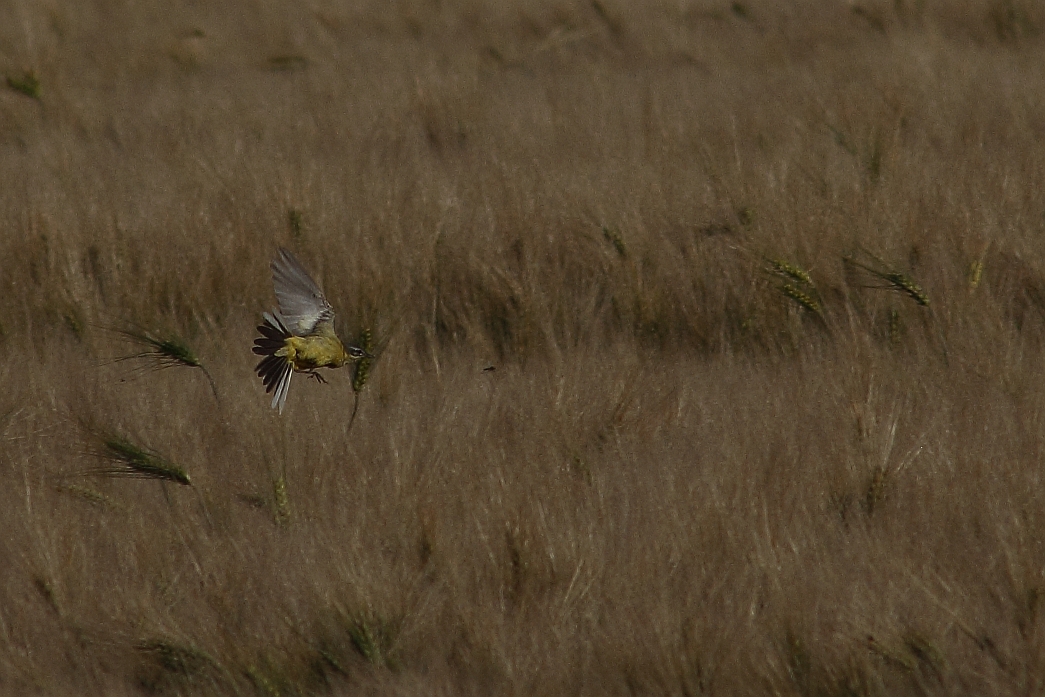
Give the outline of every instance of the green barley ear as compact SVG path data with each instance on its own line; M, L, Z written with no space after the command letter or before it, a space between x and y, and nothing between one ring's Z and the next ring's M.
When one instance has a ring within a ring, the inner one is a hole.
M790 283L785 283L780 286L781 292L807 311L819 316L823 313L819 302L811 295L803 291L795 285Z
M587 462L578 455L574 454L570 461L570 469L587 484L592 484L593 480L593 474L591 468Z
M880 180L881 176L883 156L883 150L880 138L876 136L871 145L870 151L867 155L866 168L870 182L874 185Z
M353 391L358 393L365 387L369 374L372 365L373 359L365 357L355 363L352 385ZM374 348L373 335L371 329L365 328L361 333L356 345L368 353L372 353Z
M203 366L191 348L178 337L158 338L146 332L134 330L116 330L123 336L142 347L141 352L121 357L117 360L146 359L155 361L159 369L178 366L183 366L191 368L202 368Z
M285 476L281 475L273 480L273 498L272 503L274 520L279 527L286 527L290 521L290 507Z
M800 637L789 628L785 633L783 645L787 669L789 676L803 694L808 691L813 665L812 658L805 644Z
M31 98L39 100L40 96L40 82L35 73L31 71L27 71L19 77L8 75L6 78L6 83L9 88Z
M603 225L602 230L604 238L611 243L617 252L621 257L625 257L627 254L626 246L620 233Z
M83 342L85 333L85 322L82 311L76 305L72 305L62 313L62 317L66 326L73 334L78 342Z
M80 499L97 508L108 510L116 510L122 508L119 504L104 494L91 488L71 484L67 485L60 485L56 487L58 491Z
M984 266L983 260L975 260L969 264L966 274L970 291L975 291L981 283Z
M924 672L935 676L940 677L947 666L946 658L942 650L938 648L934 642L923 634L916 632L910 632L904 638L905 646Z
M38 575L33 575L33 584L35 588L49 607L60 617L64 614L56 596L53 586L45 577Z
M783 277L784 283L778 287L781 293L793 301L806 311L823 318L822 308L815 285L809 273L797 265L780 258L764 258L771 272Z
M171 673L186 676L191 676L199 674L217 667L217 662L204 651L190 645L185 645L161 639L140 642L135 647L137 651L150 656L165 670Z
M865 494L864 505L865 511L870 517L886 497L886 486L889 471L884 467L879 465L874 468L871 474Z
M382 662L380 648L374 632L370 625L365 621L360 621L353 624L349 629L350 640L357 651L362 657L372 663L378 664Z
M399 663L395 653L395 642L398 631L393 623L380 618L372 620L363 618L353 621L348 628L348 634L353 647L359 655L373 665L396 671L399 667Z
M814 286L811 276L802 268L785 260L778 258L766 259L772 270L781 275L787 277L796 282L810 286Z
M284 693L269 677L256 666L249 666L245 669L245 673L253 684L257 692L268 697L279 697Z
M110 434L96 434L99 441L95 454L110 463L108 466L92 470L88 473L104 476L154 479L173 482L188 486L192 484L189 474L182 468L169 461L150 449L136 445L121 436Z
M903 333L903 325L901 316L898 310L894 308L890 308L888 316L888 336L890 344L896 345L900 340Z
M750 207L746 206L738 207L735 212L738 219L742 226L746 227L750 227L755 218L754 210Z
M305 229L304 215L301 210L294 208L290 208L287 217L289 227L292 236L296 238L301 237Z
M865 250L861 250L874 264L863 263L851 255L842 256L844 264L863 271L886 285L873 285L864 287L896 291L909 297L919 305L925 307L930 306L930 300L922 288L915 282L911 276L891 268L880 258Z
M1038 617L1041 605L1041 600L1043 594L1037 586L1031 586L1026 591L1022 598L1017 604L1016 612L1017 616L1016 624L1020 634L1026 639L1028 633L1034 627Z
M161 338L144 331L129 329L118 329L117 332L142 348L139 352L117 358L116 361L143 360L152 362L152 369L159 370L176 367L183 367L199 369L207 379L216 400L219 398L216 384L211 375L191 348L179 337L172 335Z
M354 406L346 429L350 431L358 412L360 401L360 394L367 382L374 359L365 357L355 362L352 384L354 395ZM366 328L361 333L356 345L368 353L373 353L374 347L373 333L370 328Z
M848 526L850 515L856 498L852 492L844 491L832 493L828 498L828 505L838 516L840 521L843 525Z
M304 56L293 54L282 54L269 57L267 65L268 69L274 71L283 71L292 72L306 69L309 65L309 60Z
M894 667L907 672L913 672L917 667L916 662L907 655L906 652L893 647L888 646L875 639L872 635L868 635L867 640L867 648L872 652Z
M919 285L916 284L908 275L897 272L891 272L884 276L885 280L892 284L896 290L911 297L916 303L927 308L930 303L928 297Z
M978 255L969 264L966 269L966 276L970 292L975 291L982 282L986 259L990 246L990 242L986 242L982 247Z

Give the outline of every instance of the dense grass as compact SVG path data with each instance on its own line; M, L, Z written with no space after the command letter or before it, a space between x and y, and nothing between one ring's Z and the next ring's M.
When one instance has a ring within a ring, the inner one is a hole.
M1037 694L1045 684L1045 497L1043 493L1045 301L1045 10L1030 0L805 2L404 2L46 3L0 0L0 279L0 692L7 694L795 694L808 695ZM379 356L363 376L340 370L326 386L297 378L282 418L270 410L250 354L254 323L274 304L268 264L279 244L289 246L322 281L346 340L369 341Z

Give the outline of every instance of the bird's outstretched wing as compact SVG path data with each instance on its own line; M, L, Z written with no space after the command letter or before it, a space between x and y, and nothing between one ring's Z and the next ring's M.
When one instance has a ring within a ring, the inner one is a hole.
M319 323L328 323L333 321L334 313L322 291L297 259L287 249L280 247L276 258L272 263L273 283L282 318L286 326L294 335L303 336L313 333Z

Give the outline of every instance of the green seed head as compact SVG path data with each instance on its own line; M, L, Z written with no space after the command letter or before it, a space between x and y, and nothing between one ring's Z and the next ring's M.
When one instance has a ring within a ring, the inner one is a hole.
M790 283L786 283L779 287L781 292L806 310L817 315L821 314L821 307L819 302L810 295Z
M111 461L115 466L107 469L99 470L99 474L157 479L170 481L185 485L191 485L191 480L187 472L183 469L152 452L133 444L120 436L110 436L103 440L102 456Z
M626 256L626 247L621 235L616 231L604 226L602 229L605 239L611 243L619 255L622 257Z
M909 277L904 274L896 272L892 272L884 274L884 278L898 290L906 294L921 306L929 306L929 299L922 289Z
M978 260L971 263L968 268L967 274L970 290L975 290L979 285L982 279L983 267L983 261Z
M353 391L358 393L364 388L367 381L372 364L373 358L364 357L356 362L352 383ZM373 336L371 330L368 328L363 330L357 344L361 349L369 353L373 350Z

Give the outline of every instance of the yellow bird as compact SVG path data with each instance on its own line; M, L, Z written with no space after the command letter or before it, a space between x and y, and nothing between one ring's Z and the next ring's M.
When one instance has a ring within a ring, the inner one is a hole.
M263 313L264 322L256 328L262 335L255 339L253 353L264 356L255 369L269 393L274 391L271 407L283 411L293 371L303 372L323 383L325 379L315 371L320 367L337 368L364 358L374 358L371 354L355 346L345 346L334 332L334 312L320 288L296 258L286 249L280 247L277 258L271 263L273 283L280 311Z

